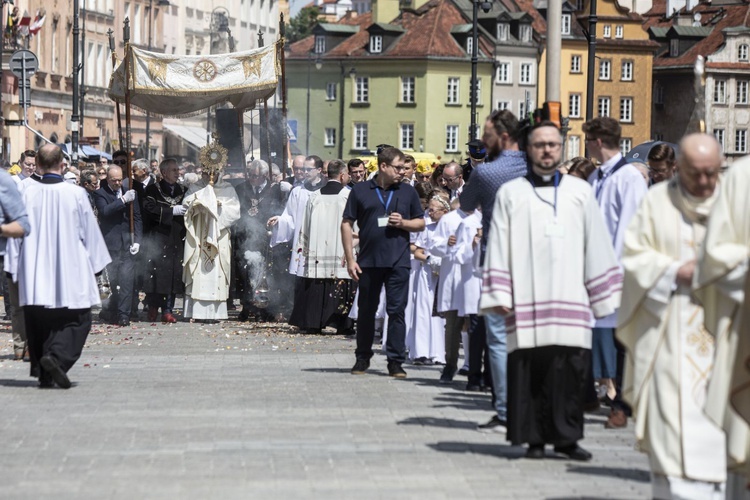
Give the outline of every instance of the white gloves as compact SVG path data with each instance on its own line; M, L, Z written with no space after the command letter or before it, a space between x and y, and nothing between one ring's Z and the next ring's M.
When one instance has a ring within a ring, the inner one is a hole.
M136 192L132 189L125 192L121 199L122 199L124 203L129 203L135 200Z
M428 261L432 274L439 275L441 264L441 258L433 256L432 255Z
M182 216L186 213L187 209L188 208L183 205L174 205L172 211L174 216Z
M130 250L131 255L135 255L138 254L140 246L140 244L138 243L133 243L130 247L129 252Z

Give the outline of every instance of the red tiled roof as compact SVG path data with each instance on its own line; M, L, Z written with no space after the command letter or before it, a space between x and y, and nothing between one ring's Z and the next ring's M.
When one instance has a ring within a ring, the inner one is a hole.
M533 18L532 27L536 32L542 35L546 35L546 20L533 5L533 0L514 0L518 7L527 13Z
M690 66L694 64L698 55L707 56L715 53L724 43L724 35L721 30L730 27L747 26L750 7L746 4L715 6L708 4L700 4L692 10L690 14L700 13L703 26L713 27L713 31L706 37L699 41L678 57L669 57L669 51L665 50L654 58L653 65L655 69L679 66ZM674 20L658 16L655 10L657 1L647 15L647 19L643 29L653 27L672 27Z
M470 58L464 48L460 46L450 33L453 26L466 23L459 9L449 0L431 0L417 10L405 10L391 23L403 27L405 32L380 54L370 54L368 50L369 36L367 29L372 23L372 13L357 15L346 14L337 24L359 25L360 30L323 55L323 58L362 57L373 58L422 58L429 57ZM314 37L310 36L289 46L287 55L290 59L307 57L308 52L313 48ZM493 57L494 46L488 38L480 35L480 49L488 59Z

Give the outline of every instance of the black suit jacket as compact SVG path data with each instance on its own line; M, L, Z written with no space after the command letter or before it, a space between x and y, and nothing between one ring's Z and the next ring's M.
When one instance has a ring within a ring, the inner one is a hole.
M118 199L117 194L111 190L108 184L104 181L101 188L93 193L98 215L101 230L109 252L115 252L130 248L131 243L129 217L130 211L129 205ZM133 203L134 211L134 224L135 242L140 244L142 235L142 221L137 192ZM120 188L123 193L126 189Z

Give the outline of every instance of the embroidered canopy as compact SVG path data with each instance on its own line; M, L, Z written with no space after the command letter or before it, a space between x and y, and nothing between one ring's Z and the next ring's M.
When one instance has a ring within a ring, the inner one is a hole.
M229 102L237 109L253 109L259 100L267 99L275 93L281 70L279 57L281 48L278 42L259 49L216 55L176 56L142 50L130 45L125 59L130 65L128 85L131 105L157 115L177 117L195 114L213 105ZM122 62L115 70L110 81L109 94L112 99L122 103L125 99L126 66Z

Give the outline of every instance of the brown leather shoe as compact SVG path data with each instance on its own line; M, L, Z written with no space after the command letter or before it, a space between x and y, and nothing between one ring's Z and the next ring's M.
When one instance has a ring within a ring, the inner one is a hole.
M610 429L623 428L627 426L627 417L622 410L613 408L611 411L607 421L605 424L605 428Z

